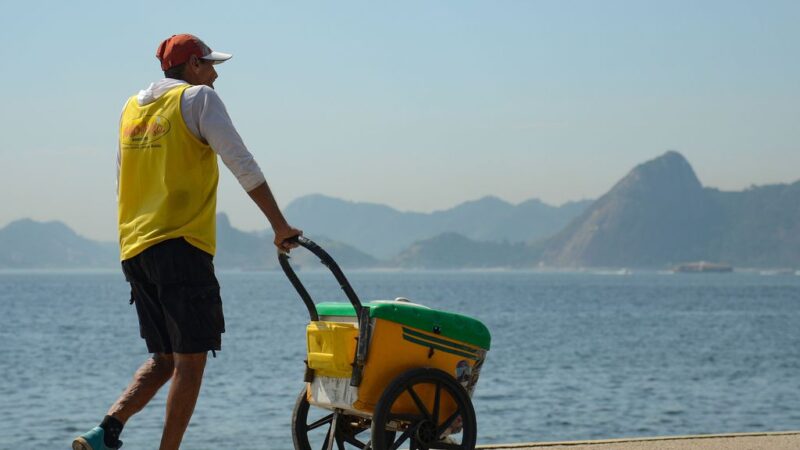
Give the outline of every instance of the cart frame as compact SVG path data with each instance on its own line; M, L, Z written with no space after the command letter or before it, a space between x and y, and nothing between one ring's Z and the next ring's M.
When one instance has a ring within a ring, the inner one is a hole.
M398 448L401 443L408 440L411 449L446 449L471 450L475 447L477 428L474 410L469 393L453 376L439 369L428 367L418 367L405 371L390 381L380 396L373 413L350 409L321 407L333 411L329 415L309 423L308 414L310 408L308 386L315 380L315 373L306 360L305 385L297 399L293 413L292 428L293 441L296 450L312 450L307 433L317 428L328 426L321 450L344 450L347 443L360 449L388 450ZM372 329L369 309L363 305L347 279L334 259L321 247L306 237L300 236L292 240L319 258L321 263L331 271L355 311L358 328L357 342L349 384L353 387L360 386L367 359ZM320 317L314 302L289 263L289 254L278 251L278 259L281 267L305 304L312 322L320 322ZM393 407L399 405L402 396L404 404L411 403L414 412L398 414ZM445 437L454 430L461 433L461 443L452 443ZM444 418L445 401L455 405L455 412ZM371 437L367 442L361 441L357 435L369 429ZM427 403L419 398L424 390L428 394Z

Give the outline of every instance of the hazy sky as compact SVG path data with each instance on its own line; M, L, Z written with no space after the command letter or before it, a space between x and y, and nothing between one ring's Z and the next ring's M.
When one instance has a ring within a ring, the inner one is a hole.
M704 185L737 191L754 184L797 181L800 172L800 1L605 1L199 2L12 2L1 0L0 39L4 46L1 73L4 101L0 113L0 227L21 217L63 221L88 238L116 239L115 160L118 115L126 98L162 76L154 52L161 40L175 33L195 33L215 50L234 53L233 59L220 66L216 86L244 140L261 165L281 205L306 194L319 193L351 200L384 203L402 210L432 211L491 194L515 203L535 197L552 204L601 195L634 166L674 148L688 158ZM223 167L218 209L229 214L235 226L246 229L264 228L267 223Z

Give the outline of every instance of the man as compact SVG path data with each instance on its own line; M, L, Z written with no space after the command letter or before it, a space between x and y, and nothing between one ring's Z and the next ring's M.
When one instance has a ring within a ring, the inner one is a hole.
M177 450L193 413L200 388L208 351L220 351L224 322L218 284L214 272L216 196L218 178L217 155L221 158L269 221L275 234L274 244L283 252L297 246L289 240L303 233L288 224L278 207L259 167L237 133L223 103L212 87L217 75L214 66L231 58L230 54L213 51L194 35L173 35L161 43L156 53L165 77L129 99L121 115L117 165L118 220L122 267L131 289L139 320L141 334L152 356L137 370L131 383L110 409L100 425L75 439L72 445L74 450L100 450L117 449L122 445L119 436L126 421L145 406L165 383L171 380L167 401L165 421L160 450Z

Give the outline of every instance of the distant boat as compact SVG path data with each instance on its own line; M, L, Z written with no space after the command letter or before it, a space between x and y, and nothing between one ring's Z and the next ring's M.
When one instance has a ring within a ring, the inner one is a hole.
M728 273L733 271L732 266L720 263L712 263L704 261L697 262L693 262L681 264L673 268L673 272L678 273Z

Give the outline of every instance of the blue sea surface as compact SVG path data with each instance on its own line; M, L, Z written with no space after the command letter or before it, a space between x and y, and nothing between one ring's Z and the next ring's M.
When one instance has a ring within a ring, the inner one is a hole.
M492 344L473 399L478 418L478 444L688 434L791 430L800 429L800 276L764 276L746 273L686 275L635 273L626 276L607 273L479 272L358 272L346 273L362 300L406 297L428 306L472 316L486 323L492 334ZM0 272L0 448L69 448L72 437L96 425L148 355L139 335L135 309L128 304L129 290L120 272ZM201 395L182 448L291 449L290 419L294 400L302 387L306 309L282 272L223 272L218 274L222 287L227 329L221 352L209 360ZM129 421L122 437L127 449L158 448L167 392L164 388L145 410ZM317 301L344 300L341 290L327 271L298 273Z

